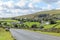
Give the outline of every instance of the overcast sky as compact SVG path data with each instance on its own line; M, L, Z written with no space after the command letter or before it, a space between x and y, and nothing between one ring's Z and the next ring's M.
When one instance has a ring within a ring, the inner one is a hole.
M29 14L40 11L45 10L60 9L60 0L0 0L0 17L12 17L22 15Z

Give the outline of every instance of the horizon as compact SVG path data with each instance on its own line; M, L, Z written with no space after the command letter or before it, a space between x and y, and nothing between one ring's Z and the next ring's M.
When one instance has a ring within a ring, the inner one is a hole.
M56 10L60 9L60 0L0 0L0 18L5 18L12 17L25 15L30 14L32 14L36 12L49 10L56 9L54 10L58 9Z

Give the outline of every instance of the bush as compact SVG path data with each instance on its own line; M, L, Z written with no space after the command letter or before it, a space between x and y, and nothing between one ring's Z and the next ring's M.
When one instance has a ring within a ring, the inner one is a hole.
M56 24L56 21L52 20L51 19L50 24Z
M24 24L21 24L21 28L24 28Z
M20 27L23 28L29 28L29 26L24 24L21 24Z
M7 25L6 21L5 23L2 24Z
M60 28L50 28L48 29L44 29L40 31L47 32L51 32L60 33Z
M33 28L37 28L37 26L38 25L34 24L30 27Z
M52 28L51 31L52 32L60 33L60 28Z
M18 25L16 24L13 26L16 28L18 28Z
M11 28L7 27L5 29L6 31L10 31L8 30Z
M25 28L29 28L29 26L27 25L25 25Z
M44 27L45 26L40 26L40 29L43 29Z

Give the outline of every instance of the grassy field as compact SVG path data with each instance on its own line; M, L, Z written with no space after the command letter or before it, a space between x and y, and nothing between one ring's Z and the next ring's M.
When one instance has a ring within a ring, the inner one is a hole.
M12 20L8 19L6 20L0 20L0 21L7 22L19 22L16 20Z
M58 20L56 24L46 24L44 25L44 29L52 28L54 26L58 23L60 22L60 20ZM34 24L36 24L38 28L39 26L40 28L40 23L38 22L25 22L24 24L28 25L30 27ZM54 28L60 28L60 25L58 25Z
M59 25L54 28L60 28L60 25Z
M40 23L38 22L25 22L24 24L28 25L30 27L35 24L36 24L38 28L40 25Z
M44 34L53 36L57 36L60 37L60 33L57 33L47 32L35 31L42 34Z
M3 31L5 30L0 28L0 40L13 40L13 38L12 38L10 33L5 31ZM56 36L60 36L60 33L58 33L46 32L36 31L34 31L39 33L46 34ZM34 24L36 24L38 28L39 26L40 28L40 23L38 22L25 22L24 24L28 25L30 27ZM53 27L53 26L57 24L51 24L53 25L48 24L50 25L44 25L44 29L48 29ZM17 22L19 21L13 20L0 20L0 21L13 22ZM58 25L54 28L60 28L60 25ZM60 20L58 20L57 23L60 23Z
M55 21L58 22L60 22L60 20Z
M55 24L51 24L47 25L44 26L44 29L52 28L54 25L55 27L56 28L60 28L60 25L57 25L59 22L60 24L60 20L59 20L55 22L58 22ZM55 26L56 24L57 26Z
M60 33L49 32L45 32L37 31L33 31L36 32L43 34L54 36L60 36ZM44 29L48 29L53 27L54 26L56 27L54 28L60 28L60 25L55 26L57 24L51 24L47 25L44 25ZM27 22L24 24L26 24L31 27L33 24L37 24L37 26L40 26L40 23L38 22ZM58 20L57 23L60 23L60 20ZM30 30L28 31L32 31L34 30Z
M53 26L57 24L50 25L49 23L49 25L46 25L45 24L44 29L48 29L53 27Z
M11 36L10 32L6 32L4 29L0 28L0 40L13 40L12 36Z

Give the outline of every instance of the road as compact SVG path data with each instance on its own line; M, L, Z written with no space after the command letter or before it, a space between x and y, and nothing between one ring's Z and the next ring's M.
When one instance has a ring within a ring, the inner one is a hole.
M28 30L16 29L10 29L11 33L16 40L60 40L60 37L57 37L48 35L42 34L36 32L26 31Z

